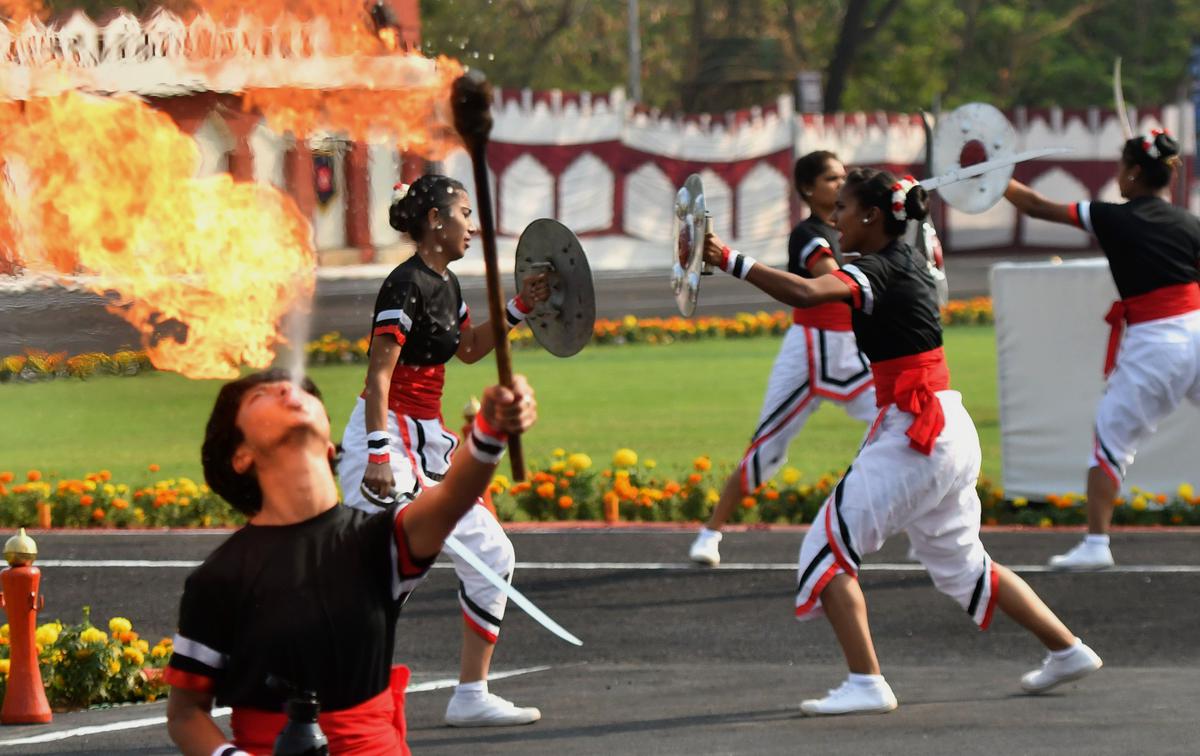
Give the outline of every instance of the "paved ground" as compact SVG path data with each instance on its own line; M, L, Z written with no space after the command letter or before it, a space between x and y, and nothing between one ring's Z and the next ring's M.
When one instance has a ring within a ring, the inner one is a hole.
M0 355L20 353L28 348L64 350L72 354L89 351L111 351L140 344L137 333L123 321L106 311L101 298L93 294L55 289L16 293L0 289ZM663 316L677 314L665 272L598 272L595 277L598 317L617 318L630 314L641 316ZM317 287L312 330L315 334L337 331L355 338L365 335L380 282L378 278L321 278ZM780 305L750 286L724 275L715 275L704 280L697 315L730 315L739 312L780 309ZM967 255L946 259L952 297L962 298L988 294L988 268L997 261L1015 259L1011 256ZM462 278L465 299L475 313L487 312L483 278ZM1019 259L1034 260L1045 256L1025 255Z
M1200 683L1200 601L1200 532L1121 533L1113 541L1120 569L1098 574L1048 574L1036 566L1077 539L1077 533L989 532L984 539L996 560L1021 569L1031 584L1106 660L1106 669L1051 696L1020 696L1018 676L1041 661L1039 646L1003 616L986 633L978 633L958 606L934 591L923 571L906 561L902 537L871 558L863 576L880 656L902 708L888 716L816 720L797 717L797 702L837 684L845 674L831 633L823 621L798 624L789 617L799 531L743 532L727 536L724 567L710 571L681 564L690 532L596 531L513 534L520 561L515 584L586 642L576 649L550 636L515 608L508 614L495 669L521 673L493 684L493 689L520 702L542 706L544 722L513 730L452 730L439 722L457 660L459 625L451 569L437 568L404 610L396 658L412 666L416 681L434 689L409 696L410 743L417 754L650 754L901 753L942 754L1049 753L1064 754L1196 753L1200 727L1191 712ZM90 603L96 617L128 616L149 636L170 632L186 566L153 566L164 560L200 560L222 535L49 534L38 537L45 565L46 617L69 618ZM162 724L68 736L80 728L160 718L164 708L159 704L59 715L51 726L0 730L0 753L151 754L172 752ZM129 559L147 560L142 566L102 566Z

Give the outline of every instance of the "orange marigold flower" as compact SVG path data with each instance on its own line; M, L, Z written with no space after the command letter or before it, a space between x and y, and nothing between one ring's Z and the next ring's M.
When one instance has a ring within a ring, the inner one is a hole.
M697 471L706 472L710 470L712 466L711 459L706 456L700 456L694 460L694 466Z
M602 495L602 500L606 507L611 507L616 506L619 502L619 498L617 494L611 490Z
M120 497L112 499L112 506L118 509L123 510L129 507L129 502L126 500Z
M755 497L747 496L743 498L741 503L743 507L748 509L752 508L756 505L757 501Z
M27 473L27 480L30 482L36 482L41 480L42 476L39 470L29 470Z
M678 483L671 481L666 484L663 489L664 493L668 496L673 496L681 491L681 487Z
M769 489L764 493L766 499L773 501L779 499L779 493L774 489Z
M698 473L693 473L688 476L688 483L695 485L699 484L703 480L703 476Z
M537 494L542 498L547 500L552 499L555 493L555 487L553 483L549 482L544 482L539 485L536 490Z
M564 495L559 498L557 503L560 509L567 509L571 507L574 503L572 497Z
M105 512L100 508L98 507L92 511L92 519L96 521L102 521L105 516Z
M94 498L90 495L86 494L80 497L80 506L90 506L94 503Z
M106 470L100 470L99 476L102 481L107 482L111 479L112 476L110 471Z
M158 472L160 469L159 465L153 463L148 466L149 472L154 473Z
M1155 496L1156 501L1161 504L1165 504L1167 501L1167 496L1164 494L1159 494Z
M0 473L0 483L11 483L14 479L14 474L10 471L4 471Z

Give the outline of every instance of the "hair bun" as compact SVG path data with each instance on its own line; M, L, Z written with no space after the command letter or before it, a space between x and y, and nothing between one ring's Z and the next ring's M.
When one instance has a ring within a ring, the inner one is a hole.
M908 219L919 221L923 220L928 216L929 210L929 197L928 193L919 183L910 188L906 194L904 203L905 213Z
M1172 136L1164 131L1155 135L1154 142L1161 159L1169 159L1178 155L1180 151L1179 142Z

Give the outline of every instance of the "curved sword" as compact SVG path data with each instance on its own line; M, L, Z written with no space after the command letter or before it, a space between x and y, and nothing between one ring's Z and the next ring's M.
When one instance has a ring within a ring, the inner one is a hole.
M1122 57L1117 57L1114 62L1113 75L1113 89L1114 103L1124 138L1128 140L1134 136L1133 129L1129 119L1128 109L1124 98L1121 74Z
M1009 156L990 160L974 164L970 166L956 168L942 175L925 179L917 183L928 191L975 177L987 172L1025 161L1054 155L1072 152L1070 148L1061 148L1045 148L1026 151Z
M576 646L582 646L583 642L553 620L472 552L460 541L450 534L444 541L444 546L460 557L490 583L505 594L532 618L544 627L562 639ZM370 489L364 481L360 486L360 491L369 502L382 508L390 506L398 500L395 494L388 496L380 496Z

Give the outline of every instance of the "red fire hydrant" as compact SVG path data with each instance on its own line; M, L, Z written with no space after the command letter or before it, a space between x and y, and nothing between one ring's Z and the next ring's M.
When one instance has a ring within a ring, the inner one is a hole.
M4 550L4 556L10 567L0 572L0 603L7 614L10 631L10 664L6 690L0 714L0 722L5 725L47 723L51 721L52 716L41 677L35 640L36 614L44 603L44 598L39 594L40 570L32 565L37 553L36 543L22 530L7 541Z

